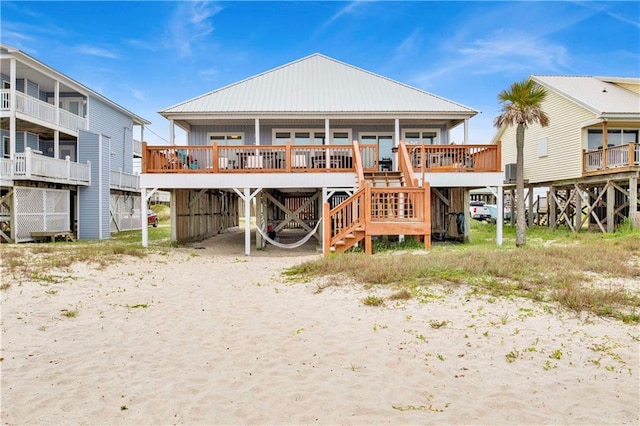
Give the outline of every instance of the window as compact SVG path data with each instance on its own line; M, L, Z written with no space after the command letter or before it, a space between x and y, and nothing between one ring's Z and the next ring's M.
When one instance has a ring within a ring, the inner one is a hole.
M214 142L221 146L233 146L244 145L244 134L240 132L238 133L209 132L211 133L207 133L207 143L210 147Z
M538 140L538 156L541 157L546 157L548 154L548 142L547 138L543 138Z
M393 135L381 133L382 134L364 134L364 133L360 135L360 139L362 144L371 145L378 145L378 157L380 160L385 159L391 159L393 156Z
M440 137L440 129L430 129L426 130L418 129L408 129L403 131L403 139L407 145L419 145L423 143L427 145L441 144Z
M3 155L5 158L9 158L10 156L10 140L9 136L3 136Z
M346 145L351 143L351 130L346 131L342 130L338 131L332 131L332 140L328 142L324 131L309 129L274 129L272 139L274 145L284 145L288 142L290 142L294 145L324 145L328 144L335 145Z
M608 147L623 145L625 144L638 142L638 130L616 129L609 129L607 132L607 141ZM602 149L603 137L602 129L589 129L587 137L587 150L593 150Z

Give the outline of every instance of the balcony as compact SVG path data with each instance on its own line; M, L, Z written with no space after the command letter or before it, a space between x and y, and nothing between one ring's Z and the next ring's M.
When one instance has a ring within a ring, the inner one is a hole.
M640 167L640 144L636 143L629 143L629 144L610 147L593 151L583 151L583 175L587 176L628 171L635 168Z
M86 130L87 126L87 121L86 119L56 106L27 95L21 92L16 91L16 112L41 121L54 126L58 126L63 129L69 130L75 134L80 130ZM11 110L11 91L3 88L0 92L0 110L5 111Z
M0 179L4 181L23 180L52 182L64 184L88 186L91 184L91 168L90 163L84 164L72 162L68 159L64 160L56 159L35 153L28 147L26 152L16 154L14 160L2 159L0 171Z
M354 145L313 145L233 146L147 146L143 144L142 173L255 173L356 172L353 159ZM500 172L500 144L492 145L408 145L407 149L414 172L424 171L431 172ZM377 145L366 145L358 145L362 162L362 170L366 172L379 170L381 166L386 166L379 158Z
M110 170L110 188L113 189L128 191L139 191L139 175L135 175L116 170Z

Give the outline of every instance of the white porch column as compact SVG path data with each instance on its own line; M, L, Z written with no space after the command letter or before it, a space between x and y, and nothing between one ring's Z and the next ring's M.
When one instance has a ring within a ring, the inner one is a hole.
M54 158L59 159L59 130L54 130ZM77 157L76 160L77 162Z
M141 138L140 142L144 142L144 124L141 124L140 134L140 138Z
M10 58L10 105L11 105L9 122L10 152L10 158L13 159L15 158L16 143L16 104L17 100L16 95L16 62L15 58Z
M174 120L172 119L169 120L170 128L170 143L171 145L175 145L175 135Z
M244 188L244 194L243 198L244 202L244 208L245 230L245 255L248 256L250 255L251 246L250 241L250 213L251 193L250 188Z
M60 111L60 106L59 102L60 98L59 94L60 90L59 85L59 81L57 80L55 81L54 94L55 116L55 122L58 127L60 124L60 116L59 109Z
M260 120L259 118L255 118L255 145L257 146L261 145L260 140Z
M331 144L330 129L330 120L329 118L325 118L324 128L325 132L325 145L329 145Z
M256 195L255 202L256 226L257 228L262 229L264 228L264 217L262 213L263 212L263 208L262 191ZM263 244L263 239L261 234L256 230L256 249L262 249L266 243Z
M148 246L148 233L147 210L147 188L141 188L141 217L142 239L142 247L147 248Z
M468 118L465 118L464 121L464 144L469 144L469 122Z
M496 240L496 244L500 247L503 243L503 227L504 217L503 213L504 203L504 189L502 186L498 186L496 196L497 207Z

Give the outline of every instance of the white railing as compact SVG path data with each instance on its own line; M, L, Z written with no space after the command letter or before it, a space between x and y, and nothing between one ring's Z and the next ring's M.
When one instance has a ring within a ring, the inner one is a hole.
M0 179L3 180L12 180L13 178L13 164L12 160L4 158L0 158Z
M133 142L133 155L138 157L142 157L142 142L134 139Z
M59 110L59 126L75 132L87 129L86 119L63 109L57 108L53 105L23 93L16 91L16 111L51 124L56 125L56 110ZM2 110L7 110L11 109L11 105L10 90L6 89L0 90L0 106Z
M110 188L114 189L129 190L139 190L139 176L133 174L127 173L117 170L110 170Z
M610 147L603 150L599 149L594 151L585 151L583 154L584 172L594 172L607 169L613 169L624 168L632 166L640 165L640 144L633 143Z
M86 119L77 115L62 109L59 109L59 118L60 122L59 125L64 128L77 132L79 130L86 130Z
M14 179L39 180L53 181L75 185L90 185L91 181L91 170L90 161L85 164L71 162L69 158L63 160L57 159L34 153L29 147L25 153L16 153L14 162L13 173Z

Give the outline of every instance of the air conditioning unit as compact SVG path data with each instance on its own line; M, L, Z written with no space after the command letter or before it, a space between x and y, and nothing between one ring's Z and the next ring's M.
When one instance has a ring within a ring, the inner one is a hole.
M510 163L505 165L505 180L509 182L515 181L516 179L517 169L517 165L514 163Z

